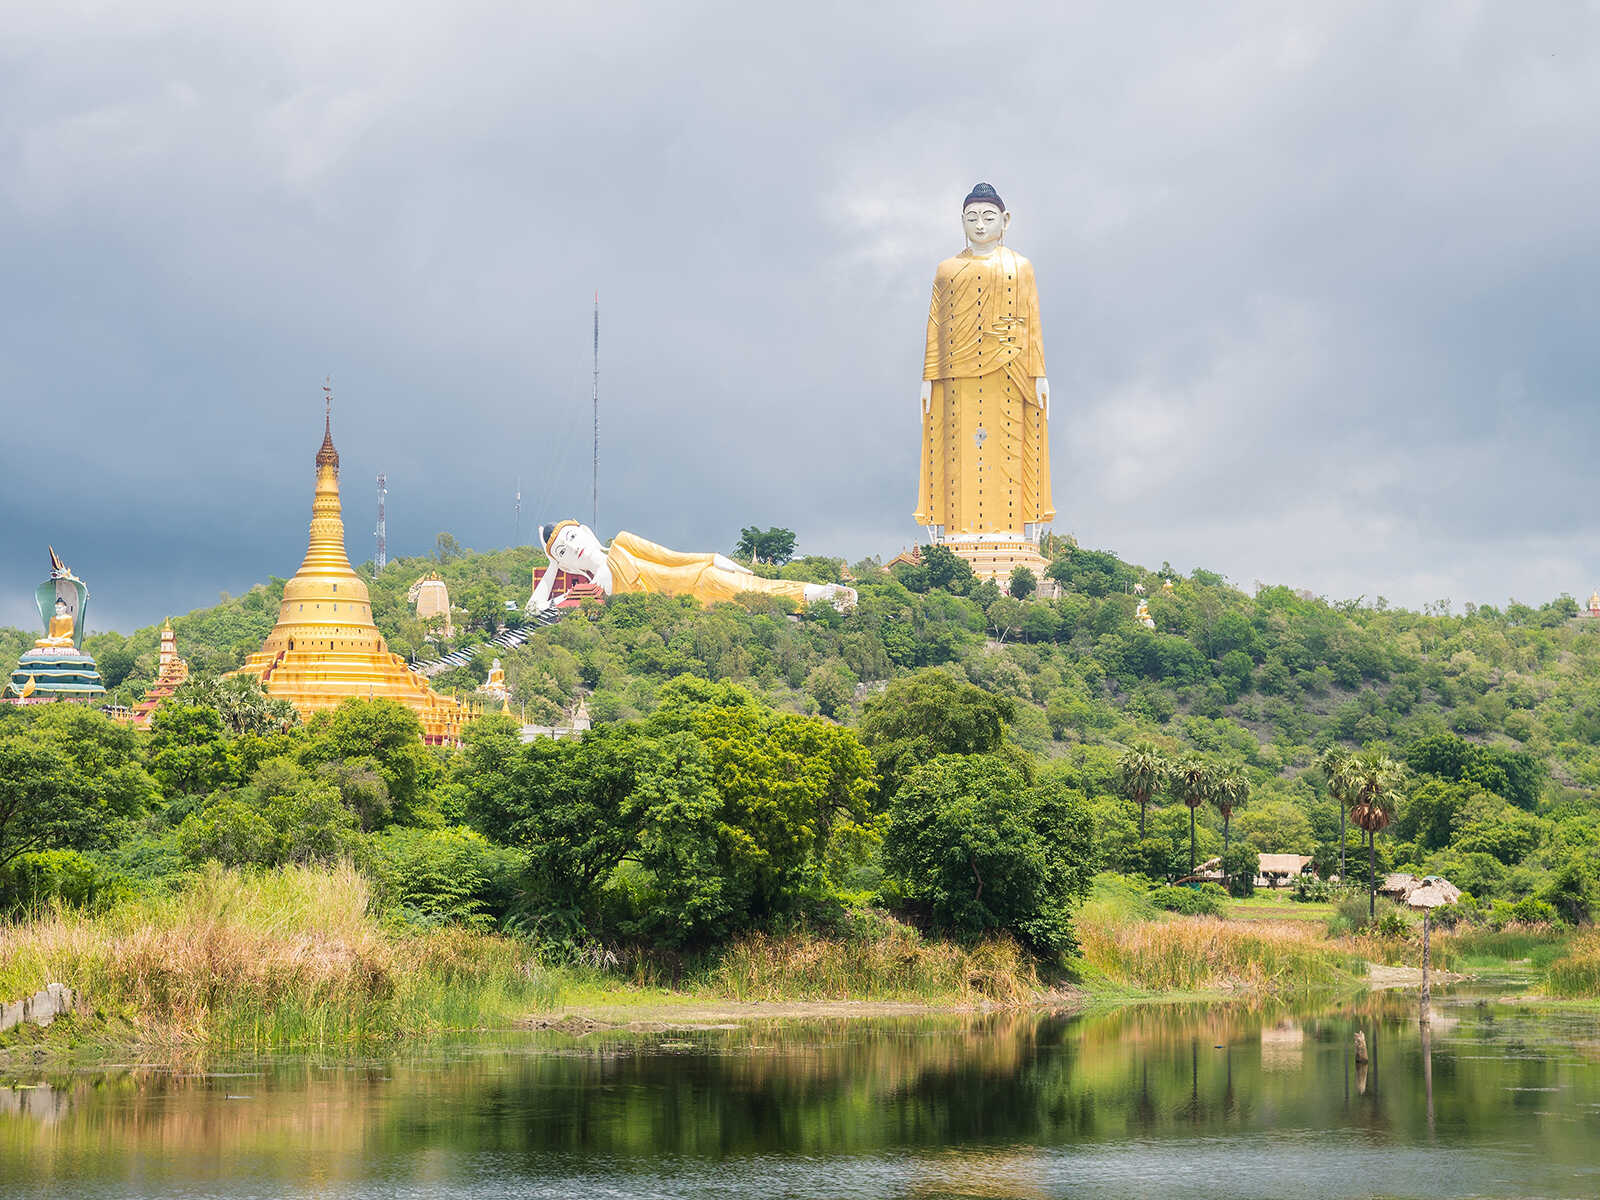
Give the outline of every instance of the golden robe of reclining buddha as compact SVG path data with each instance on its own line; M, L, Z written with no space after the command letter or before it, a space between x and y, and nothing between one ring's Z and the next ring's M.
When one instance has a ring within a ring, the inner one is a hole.
M529 613L539 613L559 602L551 595L558 570L579 575L598 585L608 596L642 592L692 596L706 604L732 600L741 593L754 592L780 597L796 611L817 600L827 600L842 609L852 607L857 599L855 590L841 585L764 578L719 553L675 551L628 532L616 533L609 548L603 547L589 526L568 519L545 531L545 549L555 569L543 573L526 607Z
M1031 262L1002 243L1010 217L992 186L979 183L963 203L963 221L969 248L938 266L929 309L922 395L922 436L916 521L940 538L1007 532L1032 539L1038 526L1053 519L1047 427L1049 396L1042 345L1037 291Z

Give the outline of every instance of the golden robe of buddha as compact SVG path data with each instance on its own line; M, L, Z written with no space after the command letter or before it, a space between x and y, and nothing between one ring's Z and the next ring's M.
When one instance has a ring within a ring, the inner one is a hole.
M924 371L925 393L916 521L925 527L942 527L943 535L1004 533L1023 534L1053 518L1047 424L1047 390L1037 294L1032 263L1001 243L1002 222L987 246L969 227L969 249L940 263L933 286L928 318ZM1009 220L992 188L979 184L963 211Z
M651 592L673 595L691 595L707 604L730 600L744 592L759 592L781 597L802 608L807 602L805 582L762 578L746 570L719 565L716 553L675 551L624 530L616 534L606 552L606 561L611 570L612 594Z
M65 602L59 598L55 602L54 613L48 624L46 637L36 640L35 648L62 648L74 645L75 620Z

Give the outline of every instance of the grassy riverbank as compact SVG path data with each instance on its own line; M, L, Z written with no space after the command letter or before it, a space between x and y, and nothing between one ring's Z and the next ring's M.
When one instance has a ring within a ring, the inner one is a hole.
M0 927L0 996L13 1000L53 980L66 982L84 997L79 1012L52 1037L113 1044L132 1042L150 1048L323 1046L467 1028L554 1001L554 983L534 956L510 939L452 929L406 932L387 926L372 915L368 881L352 868L289 868L268 873L208 870L179 893L129 899L99 914L62 907ZM24 1025L8 1036L19 1041L37 1035Z
M15 999L58 979L81 992L80 1011L48 1032L25 1026L0 1037L0 1044L179 1053L194 1050L334 1048L600 1014L608 1021L823 1014L1121 1001L1174 996L1286 996L1365 987L1367 961L1411 962L1409 947L1328 936L1324 922L1253 912L1223 919L1162 914L1128 881L1102 876L1076 922L1082 954L1063 968L1042 965L1007 936L963 944L932 939L882 913L862 914L842 933L746 936L698 959L675 960L601 952L552 958L521 939L454 928L417 929L382 914L362 873L348 867L246 872L212 867L179 892L130 898L99 912L60 907L0 925L0 999ZM1551 997L1600 997L1600 933L1567 937L1515 930L1442 933L1433 940L1436 964L1459 971L1521 963Z
M340 1046L510 1025L531 1014L590 1008L641 1009L688 1003L849 1000L953 1008L1026 1003L1046 992L1033 959L1008 937L963 946L929 939L891 918L872 919L845 937L754 935L732 942L715 955L668 969L657 959L563 963L543 957L525 940L452 928L416 930L377 915L366 877L351 868L289 868L261 873L211 868L179 893L128 899L98 914L60 907L0 926L0 998L15 999L59 979L83 996L80 1011L48 1032L25 1026L0 1037L0 1044L139 1046L155 1051Z

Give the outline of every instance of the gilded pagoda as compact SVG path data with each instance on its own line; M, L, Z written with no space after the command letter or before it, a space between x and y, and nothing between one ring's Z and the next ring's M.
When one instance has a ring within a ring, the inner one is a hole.
M304 720L352 698L396 700L417 714L428 744L458 743L466 714L458 700L435 693L399 656L390 651L372 620L368 588L352 567L346 551L338 485L339 457L331 438L331 406L325 421L325 437L315 459L316 479L307 553L295 576L286 584L277 622L259 652L251 655L236 673L255 676L270 695L290 700Z

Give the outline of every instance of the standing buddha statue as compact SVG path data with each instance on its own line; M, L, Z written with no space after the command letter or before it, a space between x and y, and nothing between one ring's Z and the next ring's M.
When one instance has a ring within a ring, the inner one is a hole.
M916 519L936 542L992 548L1015 542L1024 562L1037 558L1038 527L1054 519L1048 445L1049 390L1042 347L1038 299L1032 264L1002 241L1012 218L993 186L979 182L965 198L961 215L968 248L937 267L928 316L924 372L920 398L922 434Z

